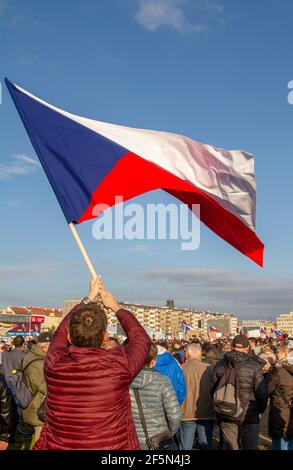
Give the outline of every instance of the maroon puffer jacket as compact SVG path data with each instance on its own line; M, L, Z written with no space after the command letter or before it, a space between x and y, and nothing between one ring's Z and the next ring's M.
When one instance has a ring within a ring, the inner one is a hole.
M47 402L47 418L42 430L40 437L35 446L34 450L68 450L73 449L94 450L98 449L107 450L139 450L139 445L134 424L132 419L129 386L135 377L144 365L149 353L151 340L135 317L130 312L121 309L116 315L128 337L128 344L123 347L106 350L68 346L67 340L68 334L68 321L69 313L60 324L51 342L45 363L45 375L48 389ZM78 304L73 310L80 308Z

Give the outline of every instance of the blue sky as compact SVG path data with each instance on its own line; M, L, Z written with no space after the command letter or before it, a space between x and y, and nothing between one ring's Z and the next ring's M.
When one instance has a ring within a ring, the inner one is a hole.
M231 310L243 318L267 317L293 309L292 239L293 235L292 200L292 161L293 106L288 103L288 82L293 79L292 42L293 1L266 0L239 2L227 0L110 0L97 2L93 0L52 2L0 0L0 59L2 88L0 158L0 189L1 244L0 253L0 304L60 306L66 298L82 296L87 293L88 274L45 175L35 162L37 158L4 85L4 75L49 102L76 114L119 124L181 133L202 142L230 149L239 148L254 153L258 191L257 232L266 245L264 270L258 267L211 232L202 226L200 250L183 252L178 241L96 241L92 236L92 222L83 223L78 229L97 270L120 299L162 305L167 297L174 298L177 305L226 312ZM140 202L172 202L171 197L159 191L136 198Z

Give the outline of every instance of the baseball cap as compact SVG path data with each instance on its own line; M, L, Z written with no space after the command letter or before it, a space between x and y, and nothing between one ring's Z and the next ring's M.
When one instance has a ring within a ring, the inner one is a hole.
M246 348L249 346L249 342L247 336L243 335L244 334L240 334L235 336L232 342L232 345L233 347Z

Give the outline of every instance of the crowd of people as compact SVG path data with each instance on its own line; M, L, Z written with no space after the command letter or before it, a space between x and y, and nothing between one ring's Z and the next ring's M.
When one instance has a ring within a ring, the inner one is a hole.
M64 318L55 333L41 333L37 339L27 342L19 335L13 339L13 348L9 350L4 342L0 342L0 449L69 450L73 449L130 450L146 449L185 450L199 449L258 450L260 431L260 417L268 410L268 426L272 450L293 450L293 342L290 338L280 341L271 338L255 339L242 334L212 342L207 338L199 338L189 341L152 341L133 314L121 307L111 293L105 288L101 279L92 281L88 296ZM109 309L115 313L127 337L123 342L118 338L109 336L107 329L107 313Z

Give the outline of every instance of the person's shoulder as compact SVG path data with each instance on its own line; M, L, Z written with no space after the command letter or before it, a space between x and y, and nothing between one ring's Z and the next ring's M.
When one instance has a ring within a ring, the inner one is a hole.
M214 369L223 368L227 367L229 359L230 358L226 355L230 353L226 353L222 358L218 360L214 366L208 363L204 363L208 366L212 367Z
M257 356L253 357L249 357L248 359L244 364L249 368L256 372L261 370L263 366L264 364L265 366L265 361Z
M186 361L181 365L182 369L187 371L188 370L192 367L191 361L189 360Z
M36 356L33 352L32 354L32 351L28 351L28 352L24 357L23 363L33 359L37 357Z
M172 382L171 382L170 378L163 374L158 371L153 371L157 373L156 374L154 377L154 380L159 384L162 386L166 387L168 386L172 386Z
M182 372L182 367L184 364L181 365L172 354L169 353L171 357L170 361L170 365L175 369L181 370Z
M23 365L31 363L33 360L33 363L37 362L37 360L42 361L40 360L45 360L45 356L43 356L43 357L37 354L33 351L28 351L25 355L23 361Z
M275 365L274 365L271 370L268 371L265 377L266 381L266 382L270 382L272 380L280 380L280 368Z
M213 370L213 366L209 363L204 362L202 361L198 361L197 367L201 370L203 371L207 370L207 369L211 371ZM218 360L217 364L219 362Z

